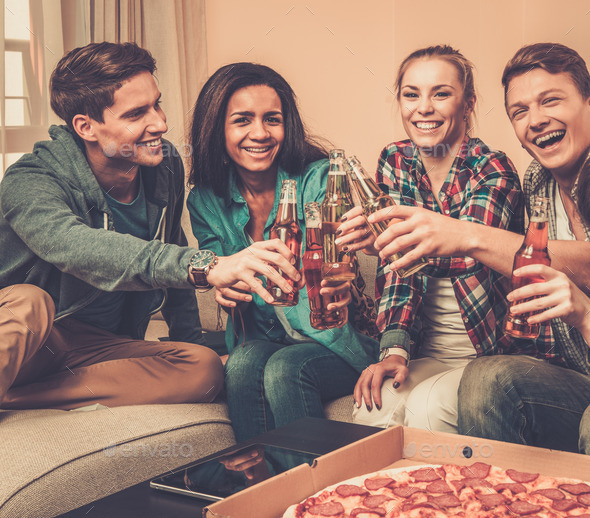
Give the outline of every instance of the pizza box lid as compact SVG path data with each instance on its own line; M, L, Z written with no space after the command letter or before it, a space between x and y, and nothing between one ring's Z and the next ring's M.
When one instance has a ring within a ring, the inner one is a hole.
M505 468L510 468L552 476L577 478L590 481L590 456L540 448L518 445L478 438L396 426L382 431L320 457L311 466L304 464L213 504L203 510L204 518L280 518L289 505L297 503L326 487L353 477L385 469L426 464L447 464L468 465L479 461Z

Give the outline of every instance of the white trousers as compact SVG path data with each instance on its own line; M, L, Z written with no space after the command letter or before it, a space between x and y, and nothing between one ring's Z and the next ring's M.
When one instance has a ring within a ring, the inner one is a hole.
M437 359L429 357L410 360L408 376L403 384L394 390L392 378L385 378L381 389L382 403L381 411L374 406L370 412L363 403L360 408L354 408L353 419L355 423L381 427L399 425L444 432L457 433L458 387L465 367L472 359Z

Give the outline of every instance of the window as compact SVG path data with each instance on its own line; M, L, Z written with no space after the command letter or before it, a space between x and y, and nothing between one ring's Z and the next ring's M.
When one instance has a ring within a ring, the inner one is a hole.
M0 86L0 179L8 166L15 162L22 154L31 150L34 142L47 138L48 119L47 114L47 86L44 76L44 57L37 52L41 43L32 27L31 2L27 0L0 0L2 11L0 18L1 43L0 64L5 80ZM38 56L34 63L32 59Z

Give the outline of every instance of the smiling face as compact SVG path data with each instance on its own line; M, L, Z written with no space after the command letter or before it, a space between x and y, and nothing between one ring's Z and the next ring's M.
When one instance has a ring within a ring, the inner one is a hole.
M103 171L110 169L121 171L130 171L139 166L157 166L163 159L161 136L167 131L166 117L160 106L161 94L151 73L146 70L130 78L115 92L113 105L103 111L104 122L100 122L88 117L90 131L81 136L89 143L87 156L93 168Z
M456 149L465 136L468 118L471 112L474 100L468 103L464 99L464 89L459 79L457 70L454 65L443 59L420 58L411 62L405 72L401 81L399 98L403 125L408 137L420 148L431 148L435 152L444 154Z
M284 130L282 107L279 96L273 88L265 85L257 85L241 88L233 94L228 103L225 120L225 144L228 155L241 174L268 172L276 173L277 167L277 157L285 137Z
M583 98L569 74L565 72L553 74L538 67L526 73L514 77L507 86L506 109L517 137L529 154L554 175L566 178L575 177L590 147L590 99Z

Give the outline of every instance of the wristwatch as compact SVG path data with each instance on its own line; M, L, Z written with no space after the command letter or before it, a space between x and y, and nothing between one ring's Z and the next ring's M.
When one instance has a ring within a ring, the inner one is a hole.
M400 356L404 358L407 366L409 359L409 354L404 348L400 347L385 347L380 350L379 361L380 362L387 358L387 357L395 355Z
M217 264L218 259L215 253L209 250L199 250L190 258L188 267L189 273L189 280L195 287L198 291L207 291L212 288L207 279L208 272Z

